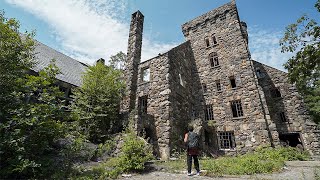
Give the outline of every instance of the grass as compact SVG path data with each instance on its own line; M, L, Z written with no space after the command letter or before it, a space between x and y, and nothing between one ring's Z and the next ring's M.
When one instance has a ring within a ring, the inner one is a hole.
M206 175L209 176L235 175L249 175L263 173L270 173L282 170L285 161L296 160L307 160L311 157L305 152L301 152L293 148L259 148L253 153L249 153L244 155L240 155L236 157L221 157L217 159L201 159L200 162L201 169L206 170ZM185 170L186 168L186 163L185 158L174 161L168 161L164 163L158 164L165 167L171 172Z

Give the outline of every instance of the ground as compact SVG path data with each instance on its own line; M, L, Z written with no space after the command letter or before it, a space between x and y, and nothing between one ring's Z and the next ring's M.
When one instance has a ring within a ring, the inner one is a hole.
M320 161L289 161L291 162L286 162L286 166L284 167L282 172L270 174L247 175L241 176L226 176L213 178L204 176L192 176L188 177L185 172L172 173L159 171L155 171L148 173L140 175L123 175L121 179L126 180L124 179L133 180L183 180L187 179L204 180L210 180L214 179L218 180L242 180L246 179L259 180L320 180Z

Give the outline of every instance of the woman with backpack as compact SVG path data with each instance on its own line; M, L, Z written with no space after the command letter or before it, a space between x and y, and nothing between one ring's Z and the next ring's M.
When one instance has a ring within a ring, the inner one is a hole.
M198 161L199 149L199 138L197 133L193 132L194 128L191 126L188 127L188 132L185 134L184 139L185 144L186 142L187 148L187 158L188 174L186 175L191 176L192 174L191 175L192 161L192 157L194 161L194 166L197 172L196 175L200 175L199 160Z

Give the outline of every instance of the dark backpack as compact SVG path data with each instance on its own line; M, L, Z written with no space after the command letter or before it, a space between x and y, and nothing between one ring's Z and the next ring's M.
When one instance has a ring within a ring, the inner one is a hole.
M187 144L188 148L198 148L199 146L199 139L198 134L193 132L189 132L188 135L188 139Z

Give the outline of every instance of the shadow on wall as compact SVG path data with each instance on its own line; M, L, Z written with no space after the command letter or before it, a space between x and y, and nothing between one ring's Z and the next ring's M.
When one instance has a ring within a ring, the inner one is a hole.
M284 100L284 94L283 90L286 89L285 85L280 87L276 85L274 81L278 81L275 78L279 78L279 82L282 82L281 77L276 77L273 79L270 76L266 68L260 63L254 62L254 64L258 78L258 82L262 89L264 93L269 113L271 120L273 124L270 125L266 124L270 140L277 145L296 147L303 149L303 144L300 132L290 130L290 126L294 125L290 122L289 115L287 109L292 107L286 107ZM279 135L278 139L273 139L272 132L276 131Z

